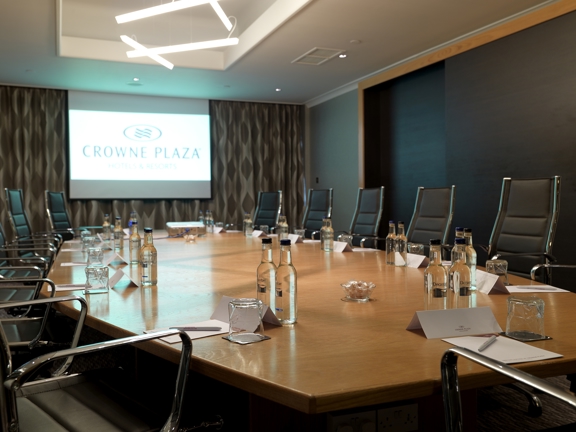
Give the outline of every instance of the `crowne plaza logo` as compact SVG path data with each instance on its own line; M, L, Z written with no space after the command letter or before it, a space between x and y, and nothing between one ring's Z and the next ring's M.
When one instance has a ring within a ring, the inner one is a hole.
M135 141L143 142L147 142L156 140L162 136L162 131L158 128L154 126L150 125L134 125L127 127L124 131L124 135L129 139Z

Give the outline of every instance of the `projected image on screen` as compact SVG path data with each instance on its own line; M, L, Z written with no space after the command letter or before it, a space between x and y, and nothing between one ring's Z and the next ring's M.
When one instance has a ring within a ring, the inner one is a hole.
M209 114L152 113L148 112L120 112L100 110L74 109L69 109L69 194L72 199L124 198L129 199L211 198L211 188Z

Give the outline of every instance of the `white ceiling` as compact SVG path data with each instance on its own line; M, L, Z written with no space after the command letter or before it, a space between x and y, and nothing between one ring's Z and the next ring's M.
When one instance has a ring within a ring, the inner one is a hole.
M228 32L208 4L162 16L120 25L114 19L115 15L160 4L162 0L0 0L0 83L7 84L94 91L199 98L298 103L309 102L354 83L394 64L476 31L555 0L244 0L220 0L225 13L237 17L238 25L232 36L241 38L238 46L203 52L168 54L163 56L177 66L171 71L153 62L125 58L126 45L119 41L119 34L135 35L139 42L147 46L184 43L228 37ZM290 62L315 47L346 50L347 59L334 58L319 66L299 65ZM62 40L58 36L58 13L62 1ZM141 85L133 85L133 77L139 77Z

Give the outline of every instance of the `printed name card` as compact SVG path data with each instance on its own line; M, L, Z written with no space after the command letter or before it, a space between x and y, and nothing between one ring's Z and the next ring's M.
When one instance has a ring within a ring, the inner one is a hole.
M291 244L302 243L303 243L303 240L301 236L296 234L288 234L288 238L291 242Z
M333 246L333 251L336 252L352 252L353 248L346 242L334 241Z
M517 285L519 286L511 285L505 285L498 275L479 270L477 270L476 274L477 290L485 294L504 293L508 294L521 293L539 293L569 292L570 291L548 285Z
M439 310L417 311L406 329L411 330L422 329L428 339L473 335L492 333L498 333L502 331L489 307L483 307L479 308L466 308Z
M252 233L252 237L258 238L259 237L267 237L267 236L263 231L259 230L254 230Z
M413 268L418 268L427 267L429 263L429 258L423 255L408 253L407 256L407 266Z
M220 233L226 233L226 231L224 227L214 227L214 231L213 231L215 234Z
M122 269L118 269L109 279L109 285L112 289L125 275L130 281L130 285L139 286L139 282L134 280L130 275L131 274L125 273Z
M117 265L120 264L128 264L128 263L122 256L117 253L114 253L109 255L105 261L104 259L103 265L108 266L113 263Z

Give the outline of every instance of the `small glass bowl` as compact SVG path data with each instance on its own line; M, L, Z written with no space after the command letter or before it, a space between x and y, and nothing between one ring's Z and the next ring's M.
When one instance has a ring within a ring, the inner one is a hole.
M346 295L346 297L342 299L343 301L358 302L366 302L370 301L370 297L376 285L371 282L357 281L351 280L341 285Z

